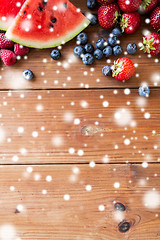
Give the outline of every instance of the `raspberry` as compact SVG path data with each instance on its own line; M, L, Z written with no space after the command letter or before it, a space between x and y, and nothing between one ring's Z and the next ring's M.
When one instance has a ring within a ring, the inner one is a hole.
M16 55L23 56L29 52L29 48L16 43L15 45L14 43L14 52Z
M5 34L4 33L0 33L0 48L2 49L6 49L11 48L14 44L14 42L5 37Z
M16 61L16 57L15 53L12 52L12 51L4 49L1 49L0 52L0 56L4 64L8 66L13 65Z

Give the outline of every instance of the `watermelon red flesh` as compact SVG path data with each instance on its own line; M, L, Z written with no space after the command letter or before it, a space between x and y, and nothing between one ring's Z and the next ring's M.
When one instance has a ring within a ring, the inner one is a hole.
M0 0L0 29L3 30L7 30L12 23L17 14L20 10L22 6L25 1L26 0Z
M26 46L38 48L45 48L54 47L64 43L68 41L74 37L85 28L89 25L89 21L83 14L78 11L76 7L67 0L48 0L47 2L44 0L27 0L24 4L16 18L13 24L8 30L6 34L6 37L14 41Z

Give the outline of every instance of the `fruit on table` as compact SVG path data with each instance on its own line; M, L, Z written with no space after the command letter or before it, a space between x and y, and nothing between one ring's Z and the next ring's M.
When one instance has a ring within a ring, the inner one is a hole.
M48 48L57 46L65 43L73 38L80 32L90 24L89 20L81 13L77 9L70 1L66 0L53 0L55 1L50 0L46 1L32 0L27 0L23 5L14 22L8 30L6 34L6 37L22 45L31 47L40 48Z
M13 47L14 43L14 42L6 38L4 33L0 33L0 48L3 49L7 49Z
M120 8L123 12L133 12L137 11L141 3L141 0L118 0L118 4Z
M96 48L102 50L106 47L104 46L107 46L107 43L105 39L103 38L99 38L101 39L98 39L95 45Z
M108 46L103 49L103 53L105 57L108 57L112 55L112 47L110 46Z
M134 76L135 72L135 68L133 62L129 59L125 57L121 58L118 59L118 60L114 62L114 64L112 72L112 76L119 81L124 81L129 79Z
M87 43L84 47L86 53L93 53L94 49L93 45L89 43Z
M153 12L151 13L150 22L151 25L155 31L160 31L160 6L156 8L155 8Z
M32 71L28 69L27 69L23 71L23 76L25 80L31 81L33 79L34 75Z
M85 33L84 32L80 33L77 37L77 41L80 43L78 44L85 45L88 41L88 35Z
M90 9L94 9L96 5L96 0L87 0L87 8Z
M90 25L94 26L95 25L98 23L98 18L97 14L94 14L88 13L84 15L88 18L89 22L90 20Z
M16 61L16 57L15 53L14 53L10 50L5 49L1 49L0 51L0 55L1 59L5 65L9 66L13 65Z
M89 53L87 53L83 55L82 60L85 65L92 65L94 61L94 60L93 56Z
M127 46L127 52L132 55L133 54L135 54L137 50L137 45L134 43L129 43Z
M108 40L108 44L113 47L117 45L117 37L115 36L111 37L109 37Z
M113 4L105 5L106 4L101 5L101 6L98 10L98 17L99 23L103 28L108 29L113 27L117 21L119 14L119 9L118 4L114 3Z
M149 87L147 85L143 85L139 87L138 91L140 96L145 97L149 97L150 91Z
M97 60L101 60L103 58L103 54L102 50L98 49L97 48L94 52L94 56Z
M51 53L51 58L55 60L56 60L60 59L61 55L61 52L57 49L53 49Z
M12 23L17 14L20 10L22 6L25 1L26 0L0 0L0 29L3 30L7 30Z
M149 33L147 36L143 37L143 45L140 50L142 50L146 53L151 54L152 56L156 55L160 53L160 34L159 34L155 32L151 32L153 33Z
M123 50L121 46L117 45L113 48L113 54L116 56L118 56L122 54Z
M81 46L75 46L75 48L73 50L73 54L78 57L81 57L82 55L83 53L84 55L85 51L83 47Z
M102 72L105 76L111 76L112 72L111 66L109 65L107 65L103 67Z
M148 13L149 12L155 8L157 4L158 0L142 0L141 3L140 7L139 8L139 12L142 14Z
M139 13L137 12L133 12L135 13L123 13L122 16L121 20L120 25L122 29L122 32L124 32L128 34L132 34L136 32L139 28L141 24L141 17Z
M116 29L115 27L112 31L112 34L117 37L119 37L123 34L122 33L121 29L116 27Z
M29 52L29 48L16 43L14 45L14 52L16 55L23 56Z

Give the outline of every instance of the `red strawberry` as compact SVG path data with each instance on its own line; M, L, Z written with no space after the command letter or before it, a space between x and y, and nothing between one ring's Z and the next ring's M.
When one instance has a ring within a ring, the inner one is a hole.
M160 31L160 6L156 8L155 8L151 15L150 19L150 23L154 30L159 31Z
M103 4L107 5L112 3L116 1L114 0L96 0L99 2L102 4Z
M154 32L150 33L146 36L143 39L143 45L141 49L139 50L143 50L146 53L148 53L152 55L152 56L156 55L160 53L160 35L157 33Z
M12 52L12 51L4 49L1 49L0 52L0 56L4 64L8 66L13 65L16 61L16 57L15 53Z
M107 5L103 4L98 10L98 17L99 23L103 28L107 29L112 28L115 24L119 15L119 8L117 4L115 3Z
M141 3L141 0L118 0L118 4L121 10L125 12L133 12L137 11Z
M0 33L0 48L2 49L6 49L11 48L14 44L14 42L5 37L5 34L4 33Z
M121 58L118 59L118 60L114 62L114 64L112 72L112 76L119 81L124 81L129 79L134 76L135 72L135 68L133 62L129 59L125 57Z
M123 13L122 16L121 20L120 25L122 29L122 32L124 32L128 34L131 34L136 32L139 28L141 24L141 17L139 13L137 12L133 12L135 13Z
M149 12L155 8L157 4L158 0L142 0L141 3L140 8L139 6L139 10L140 14L144 14Z
M15 45L14 43L14 52L16 55L23 56L29 52L29 48L16 43Z

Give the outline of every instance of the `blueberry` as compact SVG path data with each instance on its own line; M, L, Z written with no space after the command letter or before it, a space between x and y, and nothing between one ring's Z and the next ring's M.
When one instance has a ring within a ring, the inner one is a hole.
M117 56L121 55L123 50L121 46L117 45L113 48L113 53L116 57Z
M88 40L88 37L86 33L83 32L81 33L77 36L77 41L82 45L83 45L87 44Z
M34 76L32 71L28 69L23 71L23 76L25 80L31 81L32 80Z
M85 51L83 47L81 46L76 46L73 51L74 55L78 57L81 57L82 55L83 53L84 55Z
M96 49L94 52L94 57L99 60L101 60L103 57L103 53L100 49Z
M102 72L105 76L111 76L112 72L111 66L109 65L107 65L103 67Z
M144 97L148 97L150 93L150 90L148 86L140 86L138 90L140 96Z
M95 45L96 48L102 50L106 47L104 46L107 46L107 43L105 39L103 38L99 38L101 39L98 39Z
M87 0L87 8L89 9L93 9L96 5L96 0Z
M112 55L112 47L110 46L108 46L103 49L103 53L105 57L108 57Z
M88 44L85 45L84 48L87 54L88 53L93 53L94 49L93 45L88 43Z
M90 22L91 25L93 26L97 24L98 22L98 16L95 14L87 13L86 16Z
M129 54L133 54L136 53L137 49L137 45L134 43L129 43L127 46L127 51Z
M122 33L120 28L115 28L112 30L112 34L117 37L119 37L123 34Z
M86 53L82 58L82 60L85 65L89 65L93 64L94 60L93 56L89 53Z
M115 36L111 37L109 37L108 40L108 44L113 47L117 45L117 37Z
M61 56L61 54L59 50L57 49L53 49L55 50L52 50L51 54L51 58L55 60L58 60Z

